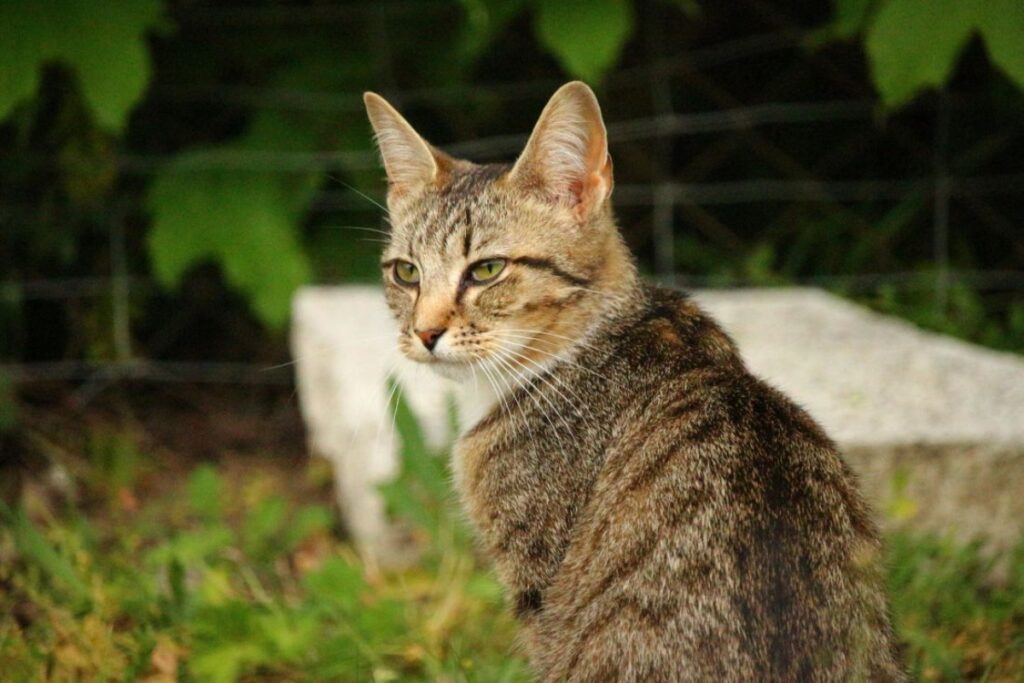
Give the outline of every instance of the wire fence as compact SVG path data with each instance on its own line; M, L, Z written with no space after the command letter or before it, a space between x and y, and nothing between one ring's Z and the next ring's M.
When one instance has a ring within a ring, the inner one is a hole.
M877 99L850 84L822 55L804 51L805 33L783 21L779 31L736 39L680 55L670 55L665 34L656 23L648 28L646 62L611 73L604 87L607 98L643 84L650 98L650 115L607 122L612 151L632 143L646 143L651 151L652 178L639 184L620 177L613 199L618 207L644 208L653 256L650 268L660 280L688 286L714 286L718 281L676 272L679 210L700 227L726 235L733 231L709 212L715 207L750 204L779 206L775 221L785 221L791 204L818 203L855 223L864 221L844 209L845 204L922 198L931 211L932 277L925 280L918 271L824 275L797 279L795 283L859 292L885 287L932 290L940 304L946 300L951 282L965 282L977 289L1024 290L1024 270L974 270L953 268L950 252L950 203L959 200L979 223L1009 233L1022 230L1018 219L1005 215L990 198L1023 193L1024 173L983 173L955 175L951 169L964 166L950 158L950 136L957 111L957 96L943 92L932 112L934 138L930 140L888 121L886 132L910 152L931 160L929 174L910 177L831 180L824 171L842 162L843 144L813 167L797 160L775 136L781 128L813 132L815 126L857 124L848 135L851 148L866 127L878 125ZM131 296L157 287L151 278L130 272L122 217L109 213L109 271L79 278L0 282L0 300L65 302L109 298L113 357L102 361L62 360L27 363L0 363L0 372L17 382L82 381L81 395L87 398L110 383L122 381L289 384L291 368L229 362L171 362L140 357L133 342ZM116 159L121 175L145 177L173 165L180 172L327 173L334 169L365 170L378 168L377 155L370 151L305 152L230 150L190 155L186 160L175 156L127 154ZM809 62L851 96L810 101L782 99L748 104L714 80L714 69L780 54L792 54L795 70ZM362 109L361 93L332 93L251 87L201 87L186 85L159 85L150 96L171 102L220 104L308 112L354 112ZM237 28L256 23L333 22L373 13L385 23L401 12L451 12L451 3L415 1L371 5L310 8L298 13L280 8L244 9L196 9L180 16L182 21ZM458 107L471 98L485 98L505 105L546 96L561 83L555 78L384 92L399 105L414 103L436 107ZM526 131L446 144L448 152L482 161L507 158L523 147ZM778 173L772 177L721 180L705 179L737 152L757 154ZM319 193L309 210L312 214L364 209L366 200L351 190L328 188ZM671 79L680 79L715 107L705 111L676 111ZM1024 125L996 131L963 154L959 162L1016 137ZM32 206L0 205L0 222L31 220ZM702 148L689 168L674 163L676 148L697 140ZM27 161L45 168L57 164L56 158L37 157Z

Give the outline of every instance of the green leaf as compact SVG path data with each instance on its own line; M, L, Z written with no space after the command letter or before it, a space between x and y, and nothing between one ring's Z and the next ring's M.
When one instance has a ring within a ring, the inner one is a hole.
M45 14L45 5L27 0L20 2L10 2L0 3L0 25L4 26L5 37L0 43L0 63L4 64L0 71L0 120L6 119L16 105L32 97L38 89L41 63L51 60L53 51L52 40L46 37L52 28Z
M196 638L196 646L189 662L190 671L200 680L216 683L233 683L245 670L273 659L273 653L268 651L265 640L259 629L259 612L257 608L245 603L234 601L219 605L205 605L197 610L192 623Z
M879 9L867 36L866 46L871 65L873 78L886 106L894 108L906 103L924 89L941 86L947 82L962 50L976 30L984 39L991 61L1020 87L1024 87L1024 4L1016 0L890 0ZM840 4L858 2L862 0L843 0Z
M133 0L105 5L101 12L91 0L50 0L44 3L33 0L6 0L0 4L0 26L4 26L4 37L0 44L0 120L5 119L14 107L34 95L38 88L41 67L51 64L62 64L76 73L83 96L93 110L100 125L117 131L123 127L128 113L143 94L150 78L151 68L145 33L161 23L163 4L158 0Z
M981 6L978 17L978 27L984 38L990 59L997 66L1019 87L1024 89L1024 3L1019 0L990 0Z
M234 683L245 668L266 659L266 655L256 642L228 643L215 648L201 650L190 660L190 668L199 679L212 683Z
M285 521L287 510L287 504L281 497L273 496L261 501L246 514L242 537L245 550L249 556L254 557L266 552L275 550L275 537L280 531Z
M615 64L625 42L632 32L634 20L632 4L626 0L535 0L535 19L534 30L541 43L556 57L568 73L581 79L596 82Z
M896 108L908 102L924 89L943 85L949 77L960 53L967 42L974 28L976 11L975 0L891 0L880 8L868 32L866 46L874 81L887 108Z
M844 38L852 37L861 31L871 14L872 9L878 4L878 0L834 0L835 10L834 28L836 36Z
M331 557L326 560L321 567L303 577L303 583L312 605L329 611L340 610L350 612L358 607L359 596L366 590L366 583L361 569L339 557Z
M272 652L272 663L300 661L307 651L315 648L319 640L318 625L315 615L306 611L294 610L290 611L274 610L260 616L258 626L262 636L268 645L263 648Z
M217 520L223 515L222 507L223 481L214 466L206 464L198 467L190 474L187 486L189 503L192 509L209 521Z
M268 325L278 329L287 322L293 290L311 280L311 267L297 237L297 228L318 181L320 174L238 170L224 166L224 160L254 152L263 154L280 148L292 151L312 149L314 137L308 129L293 124L274 112L255 118L246 136L231 147L183 154L157 175L149 191L149 205L154 217L148 245L156 277L162 285L175 288L192 268L211 259L219 264L228 282L246 295L255 313Z
M848 40L862 33L877 6L882 0L833 0L834 11L832 20L827 24L809 32L805 43L814 48L839 40Z
M180 533L146 553L146 562L153 566L164 566L177 563L186 570L205 565L216 558L229 546L234 542L234 536L227 526L217 523L209 523L198 530Z
M89 592L85 583L69 560L59 553L46 539L29 519L23 509L19 507L13 512L0 503L0 521L10 526L15 546L22 555L52 578L70 590L73 597L77 600L83 601L87 599Z
M280 178L270 173L243 173L217 170L189 171L187 165L198 158L190 154L173 168L160 174L150 191L150 208L155 216L148 246L158 280L167 287L177 286L192 267L211 259L219 263L228 281L247 296L256 314L271 327L280 328L287 322L293 290L309 281L311 274L307 260L296 238L295 231L298 218Z
M302 508L295 514L285 533L283 548L288 552L295 550L299 545L315 534L324 532L330 528L334 518L329 508L321 505L309 505Z

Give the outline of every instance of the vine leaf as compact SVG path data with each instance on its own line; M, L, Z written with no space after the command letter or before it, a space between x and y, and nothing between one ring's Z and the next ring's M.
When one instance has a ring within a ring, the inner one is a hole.
M100 126L112 130L122 130L129 112L143 94L150 79L151 65L145 37L149 30L163 26L163 4L158 0L134 0L104 5L101 10L91 0L4 0L0 5L0 26L4 26L4 38L0 44L0 120L5 119L17 105L34 96L38 89L42 67L57 63L70 69L76 74L82 95L93 111Z
M1019 88L1024 89L1024 33L1024 4L1018 0L988 0L978 18L978 28L984 37L989 57L994 64L1003 70L1006 74Z
M209 261L218 262L227 281L246 296L255 313L269 326L280 329L287 322L293 290L311 280L311 266L297 236L297 228L319 181L321 174L305 172L287 173L231 167L230 161L251 153L266 154L266 147L287 140L287 149L312 148L312 135L301 127L291 126L272 113L257 118L244 138L233 146L183 153L158 174L149 190L148 203L153 217L148 246L155 276L164 287L176 287L193 267Z
M880 4L867 29L866 48L874 81L885 105L892 109L904 105L925 89L944 85L952 75L956 63L967 42L976 34L983 39L992 63L999 68L1019 87L1024 88L1024 51L1020 47L1024 38L1024 4L1017 0L888 0ZM849 31L855 30L857 13L862 9L861 17L866 17L870 4L860 0L840 0L837 4L837 20L850 19Z
M632 3L626 0L535 0L534 29L539 40L558 60L566 71L573 76L592 82L598 82L617 60L624 44L633 30L634 18Z
M922 90L929 87L939 87L947 81L959 55L972 33L974 13L973 0L891 0L879 9L867 34L866 47L871 64L873 79L886 106L894 109L908 102Z
M881 4L880 0L833 0L834 11L832 21L825 25L809 33L807 41L808 45L813 48L838 40L849 40L861 34L868 23L877 7Z

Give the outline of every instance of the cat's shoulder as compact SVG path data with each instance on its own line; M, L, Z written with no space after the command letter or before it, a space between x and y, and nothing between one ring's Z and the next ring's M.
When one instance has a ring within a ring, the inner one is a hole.
M644 285L642 303L621 338L625 361L635 364L637 369L655 367L650 374L653 386L647 387L655 398L648 405L651 410L679 411L678 403L701 405L701 411L741 431L748 431L757 439L772 434L782 439L797 438L830 450L835 447L823 430L806 411L788 396L749 371L742 359L739 349L724 329L684 291L656 285Z
M618 328L610 332L618 341L621 352L646 364L659 364L672 368L692 367L713 365L738 371L743 367L736 344L714 319L707 313L685 291L646 283L638 293L638 302L631 315L623 317Z

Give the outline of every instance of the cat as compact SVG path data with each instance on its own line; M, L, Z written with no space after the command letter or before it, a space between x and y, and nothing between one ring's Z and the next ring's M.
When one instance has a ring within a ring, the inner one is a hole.
M683 293L643 283L612 215L613 176L604 123L594 92L580 81L560 87L548 103L514 165L480 165L453 158L426 142L390 104L371 92L364 99L388 179L387 212L392 229L381 260L386 300L399 324L401 353L465 384L460 407L470 420L452 455L455 486L520 622L530 664L541 681L902 681L883 587L879 533L849 469L826 434L802 409L747 371L731 339Z

